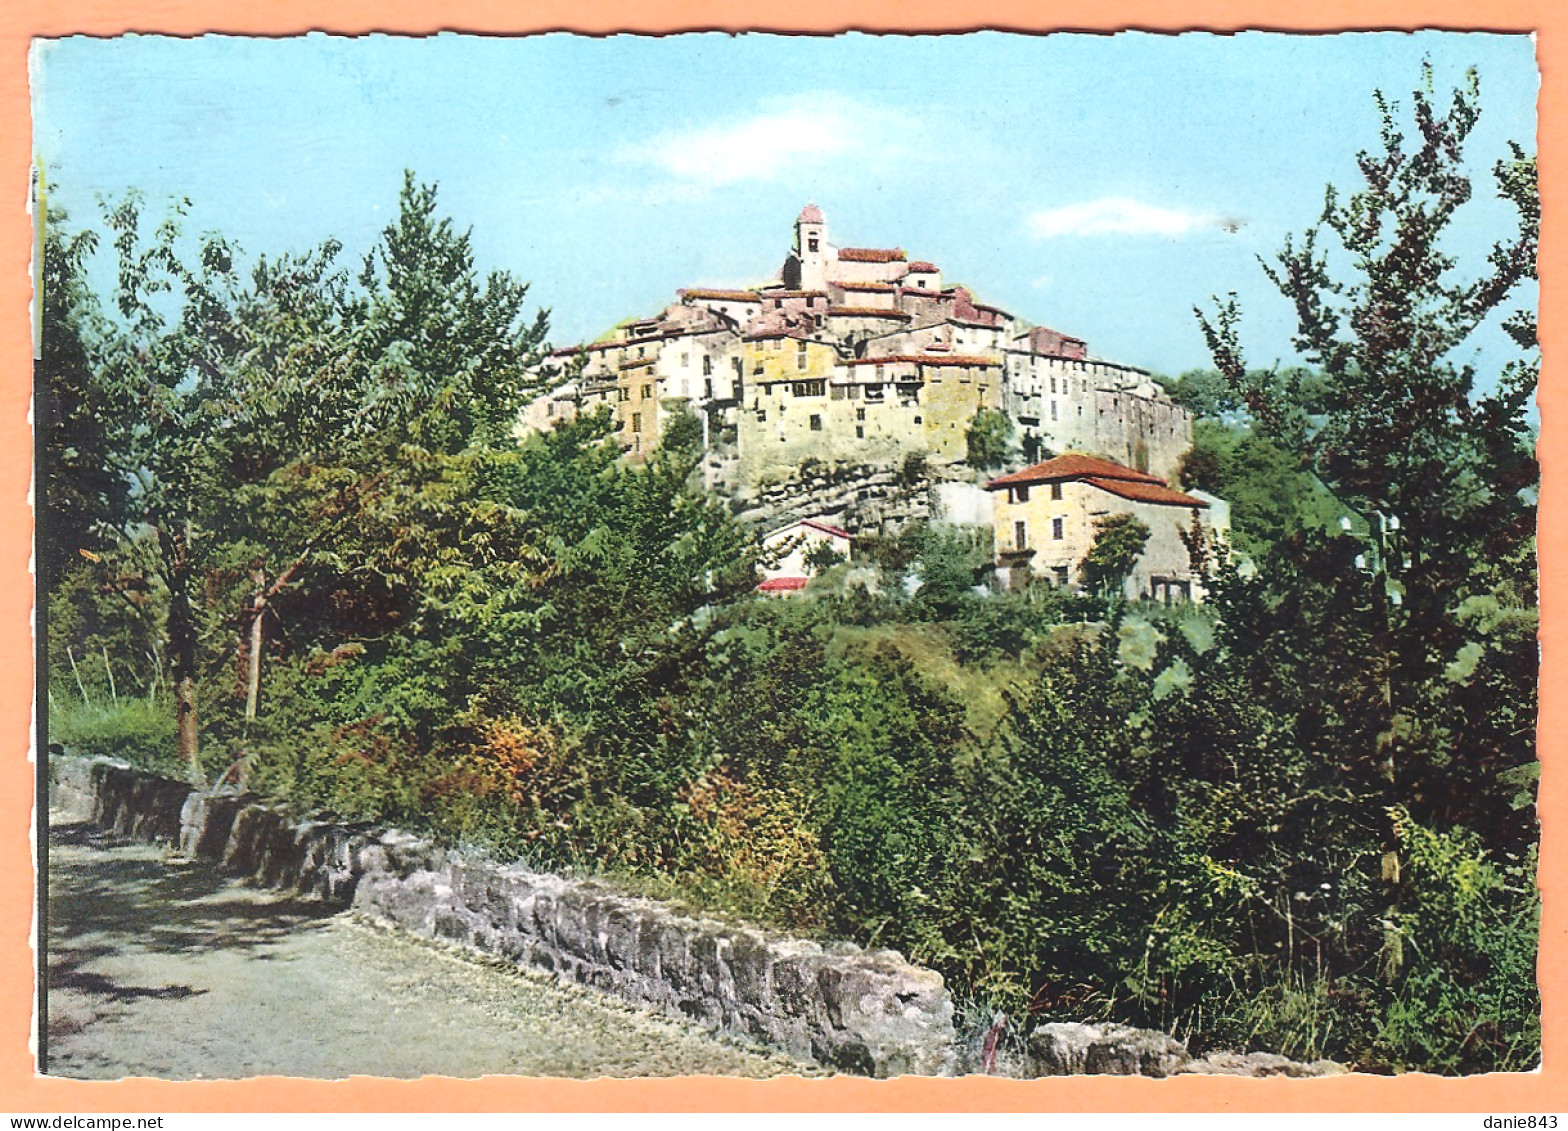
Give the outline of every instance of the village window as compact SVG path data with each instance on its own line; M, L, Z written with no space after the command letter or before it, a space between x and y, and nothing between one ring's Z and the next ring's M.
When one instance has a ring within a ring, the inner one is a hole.
M797 353L797 368L803 370L807 368L807 350L805 342L803 340L799 345Z
M869 403L881 403L884 398L884 391L882 385L878 384L876 385L868 385L865 389L865 400Z
M1058 421L1058 402L1052 399L1050 407L1051 410L1050 415L1052 421Z
M713 396L713 383L711 378L704 381L704 397L710 400Z
M922 424L922 416L916 415L913 419L913 423L917 425Z
M767 418L766 410L758 409L756 414L758 422L765 422Z
M680 364L682 368L689 367L689 353L682 353L680 356Z
M825 381L821 380L809 380L792 382L792 395L796 397L808 397L823 396L825 392Z
M1051 491L1050 496L1053 501L1059 501L1063 499L1063 485L1059 483L1055 483L1051 485Z
M1069 567L1065 566L1058 566L1053 568L1053 572L1057 586L1065 588L1069 583Z
M546 412L547 417L553 417L555 413L555 403L552 401L548 402L547 401Z
M810 431L819 432L823 430L822 416L818 414L812 414L810 417Z
M927 280L923 278L917 280L917 287L922 289L926 288L927 284Z
M637 350L637 357L640 359L645 357L645 347L639 346Z
M1052 536L1054 540L1062 540L1064 537L1064 519L1060 517L1052 518Z
M1050 380L1050 390L1053 395L1057 393L1057 378L1053 375Z
M632 424L632 429L633 433L640 433L642 430L642 415L639 413L634 413L631 418Z
M814 253L819 250L819 241L817 237L813 236L808 238L808 251Z
M624 387L617 390L617 400L621 402L629 401L630 397L630 390Z
M1018 519L1015 523L1015 549L1021 551L1027 548L1026 525L1025 521Z
M856 417L857 421L864 421L866 418L866 410L863 408L857 408L856 413Z
M713 370L712 357L709 355L703 355L702 370L704 376L711 376Z
M1026 484L1010 488L1010 497L1009 501L1012 503L1024 503L1028 501L1029 497L1029 488Z
M643 384L641 391L641 399L644 400L650 399L651 395L651 385Z

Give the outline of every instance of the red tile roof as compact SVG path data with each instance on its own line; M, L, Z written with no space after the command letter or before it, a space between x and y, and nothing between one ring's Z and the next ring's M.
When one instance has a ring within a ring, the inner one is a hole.
M837 253L839 261L858 262L885 263L905 260L906 254L903 249L847 248L840 248Z
M1165 487L1165 481L1150 474L1133 469L1106 459L1075 453L1069 453L993 479L987 485L989 489L1014 485L1070 479L1085 479L1094 478L1106 480L1138 482Z
M728 301L761 302L763 297L756 292L739 290L688 289L676 292L684 299L717 300Z
M901 320L909 320L913 317L906 312L885 308L839 306L828 308L827 312L829 316L856 317L872 317L891 318Z
M799 222L808 223L815 223L819 224L824 222L824 216L822 212L815 203L808 203L803 209L799 216Z
M891 293L897 288L888 283L866 282L845 281L843 282L836 282L832 285L846 291L853 291Z
M1085 482L1108 492L1133 501L1188 507L1207 507L1208 503L1161 484L1095 477L1087 477Z
M743 340L750 341L760 341L792 338L804 341L809 340L810 328L796 326L763 328L745 335Z
M801 290L771 289L760 292L761 296L766 299L826 297L827 292L818 290Z
M909 264L908 273L935 273L939 270L935 265L927 261L916 261Z
M803 590L808 583L808 579L803 577L778 577L765 580L757 586L757 591L763 593L786 592L793 592Z
M846 530L812 519L803 519L790 525L806 526L832 536L848 539L852 539L852 535ZM788 525L782 529L789 529Z
M935 366L1000 367L1003 363L993 358L973 355L923 355L891 355L883 357L855 359L846 363L851 366L905 363Z

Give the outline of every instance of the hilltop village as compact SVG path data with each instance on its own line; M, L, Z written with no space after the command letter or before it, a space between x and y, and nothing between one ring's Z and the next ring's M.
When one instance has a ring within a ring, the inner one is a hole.
M689 413L701 423L704 482L755 520L785 530L803 519L835 532L846 554L856 533L920 516L992 529L1001 583L1035 577L1073 585L1074 568L1092 543L1096 519L1110 513L1135 513L1152 531L1145 552L1127 583L1129 596L1196 597L1185 547L1175 532L1195 521L1224 528L1227 508L1217 499L1168 487L1192 441L1192 417L1142 370L1091 357L1085 342L979 301L965 285L946 285L937 263L910 258L902 248L836 247L821 209L809 204L796 219L792 246L775 280L750 290L686 288L659 314L622 323L600 342L554 350L542 375L549 390L524 409L519 429L527 432L607 409L628 462L644 461L672 420ZM1007 418L1019 470L989 480L967 464L970 428L986 412ZM771 575L772 591L800 589L807 566L794 575Z

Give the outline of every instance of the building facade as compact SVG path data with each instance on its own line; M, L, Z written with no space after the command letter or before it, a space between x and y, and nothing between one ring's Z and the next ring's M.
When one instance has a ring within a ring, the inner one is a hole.
M705 444L736 465L732 481L741 493L786 478L808 460L827 465L895 464L914 454L950 464L965 459L968 427L980 408L1006 412L1024 453L1089 452L1158 477L1172 477L1191 443L1192 417L1168 398L1146 372L1092 357L1085 342L978 301L967 287L946 284L936 263L909 259L902 248L836 247L821 209L809 204L796 219L792 246L775 281L752 289L686 289L659 314L623 323L602 341L554 351L540 376L549 390L524 409L519 431L542 429L584 413L608 410L626 459L640 462L655 447L672 413L685 408L703 419Z
M1123 586L1127 598L1165 601L1202 600L1201 586L1192 566L1187 540L1194 525L1207 536L1228 540L1228 509L1211 506L1211 500L1172 489L1163 479L1113 461L1081 454L1067 454L991 480L986 487L993 495L993 530L999 577L1011 588L1038 578L1066 588L1081 585L1080 564L1094 544L1101 520L1113 515L1130 514L1148 529L1148 539Z

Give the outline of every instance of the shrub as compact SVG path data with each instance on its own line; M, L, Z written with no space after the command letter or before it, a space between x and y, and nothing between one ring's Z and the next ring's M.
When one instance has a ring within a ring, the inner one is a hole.
M87 756L100 755L118 759L147 770L164 773L183 773L176 755L175 722L172 703L165 699L122 699L116 704L55 703L51 705L48 726L50 742L62 745L68 753Z

